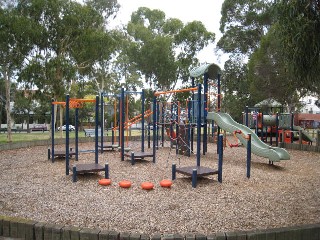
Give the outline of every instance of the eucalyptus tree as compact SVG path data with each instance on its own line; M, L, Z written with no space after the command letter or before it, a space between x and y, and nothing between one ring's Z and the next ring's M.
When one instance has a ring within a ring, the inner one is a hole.
M32 38L37 36L37 26L31 21L23 15L21 13L16 7L16 1L2 1L0 7L0 52L1 56L0 61L0 77L3 78L5 85L5 98L4 96L7 124L7 141L10 142L12 141L11 129L12 121L10 105L11 99L11 93L10 95L11 86L17 77L18 71L20 70L25 58L30 52L32 48Z
M32 100L31 94L26 94L26 92L24 91L18 91L15 93L14 104L13 113L15 117L14 117L17 122L18 118L21 122L25 120L26 120L27 128L27 132L29 132L29 125L32 111L33 113L35 108L35 104Z
M159 10L152 10L141 6L137 11L132 13L130 22L126 25L126 30L131 41L132 41L128 49L128 55L129 59L139 71L140 74L145 77L145 82L154 88L160 88L164 90L173 89L179 78L183 81L187 81L190 67L197 65L199 61L195 56L197 53L211 42L213 42L215 37L214 33L208 32L203 24L199 21L195 21L184 24L181 20L173 18L166 19L165 13Z
M224 51L233 54L245 55L249 62L248 66L249 74L248 86L252 95L252 99L259 101L266 97L273 97L285 104L287 104L291 107L298 103L298 99L309 91L316 92L319 94L320 84L319 78L320 62L320 47L319 41L320 17L319 13L320 5L318 0L289 1L287 0L269 1L265 0L248 0L244 1L238 0L235 1L227 0L223 3L220 29L224 34L217 45Z
M44 96L48 96L48 102L52 98L59 100L64 100L65 94L70 92L72 82L78 82L82 84L89 81L95 71L101 67L105 62L109 60L114 48L115 42L110 34L105 27L106 21L109 17L116 13L119 7L116 1L87 1L83 3L67 0L49 0L45 1L39 0L23 1L21 0L18 6L24 14L38 23L40 27L41 38L35 39L33 53L28 57L23 70L20 75L20 80L26 84L30 88L36 88L43 93ZM62 114L60 118L62 123Z
M265 35L273 22L272 2L267 0L225 0L222 5L220 24L220 30L223 35L218 42L217 45L220 49L227 53L236 54L242 54L249 56L260 44L261 37Z
M222 99L222 110L231 114L233 118L237 121L242 122L242 113L246 106L252 106L254 102L252 101L252 97L250 91L250 81L248 77L248 71L247 64L243 60L241 55L231 55L229 59L225 62L224 69L221 79Z
M320 80L319 82L320 69L320 0L296 0L292 1L286 0L277 0L276 3L276 37L280 39L281 45L279 49L285 58L287 65L287 69L295 78L295 82L298 89L303 89L315 92L320 96Z
M222 6L220 24L220 30L223 34L217 44L217 48L222 51L229 54L230 58L226 61L224 66L225 72L222 78L222 82L225 93L223 101L225 110L240 118L241 113L245 106L253 104L250 89L250 81L248 78L248 67L247 63L253 53L259 48L260 44L261 38L266 35L272 23L272 6L271 1L263 0L225 0Z
M91 1L87 1L87 4L81 4L75 1L63 0L50 0L46 1L38 0L21 1L20 7L32 18L36 20L42 28L41 31L41 39L37 40L37 44L34 50L34 55L30 57L29 61L25 69L25 78L29 77L28 82L44 92L48 92L56 99L62 98L66 94L70 87L71 80L76 81L79 75L89 75L99 62L109 58L113 49L114 41L105 28L105 20L99 11L100 5L95 4ZM110 11L115 12L118 6L115 1L110 1L112 3ZM109 12L107 16L112 16Z
M259 102L267 98L274 98L284 105L290 106L290 111L299 103L300 93L296 91L297 89L297 85L295 81L293 81L294 77L288 70L288 64L281 51L281 44L279 40L275 35L275 29L273 26L265 37L261 39L260 47L252 54L248 66L249 72L248 76L250 84L251 97L257 102Z
M144 87L138 67L136 63L131 61L129 57L130 49L132 42L130 38L125 29L119 29L117 33L117 37L118 45L116 58L114 62L113 69L113 79L116 79L117 84L114 85L113 91L116 92L118 88L123 87L127 90L132 91L137 91L140 87L140 89Z

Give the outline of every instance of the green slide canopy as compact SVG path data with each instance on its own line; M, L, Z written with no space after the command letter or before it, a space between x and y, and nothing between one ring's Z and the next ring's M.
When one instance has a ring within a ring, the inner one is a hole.
M216 79L217 75L222 72L219 66L213 63L207 63L197 67L193 68L190 72L190 77L198 77L202 76L206 73L208 73L209 80L210 79Z

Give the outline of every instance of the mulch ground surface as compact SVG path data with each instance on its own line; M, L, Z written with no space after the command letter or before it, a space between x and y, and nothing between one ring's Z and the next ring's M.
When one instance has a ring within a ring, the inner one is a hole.
M171 179L171 166L173 162L179 167L196 165L196 158L194 154L190 157L179 156L167 146L158 150L155 165L150 157L139 161L132 167L129 158L121 162L119 152L114 151L99 154L99 164L109 163L111 186L100 186L97 181L104 177L104 173L79 175L76 183L72 183L72 170L67 177L65 159L58 159L53 163L47 159L47 146L41 146L32 148L2 151L0 155L0 215L17 216L37 221L125 232L152 234L159 233L196 233L209 234L215 232L272 228L304 224L318 223L320 218L320 153L289 150L292 159L269 165L267 159L252 155L251 179L246 178L246 148L225 148L223 166L223 183L218 183L217 174L199 179L197 188L192 188L190 177L178 174L171 188L161 188L159 182L164 179ZM217 170L218 158L215 144L209 143L207 155L201 155L201 165ZM94 163L94 153L82 153L79 158L79 163ZM141 190L141 182L151 182L156 186L151 191ZM123 180L131 180L132 186L127 189L120 188L118 184ZM92 143L80 144L82 150L94 148ZM139 151L138 143L129 144L133 150ZM62 144L55 149L65 149ZM72 157L71 164L78 164Z

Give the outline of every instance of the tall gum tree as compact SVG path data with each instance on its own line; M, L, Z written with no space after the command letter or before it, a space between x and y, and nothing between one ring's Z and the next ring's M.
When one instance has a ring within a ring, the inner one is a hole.
M159 10L152 10L148 8L142 7L132 14L126 30L132 42L128 54L130 60L135 64L137 68L144 77L146 82L156 89L168 90L174 88L178 80L187 81L188 77L189 69L198 64L199 60L195 57L197 53L215 39L215 34L208 31L201 22L195 21L184 24L181 20L172 18L166 20L165 13Z
M33 55L30 55L29 60L24 69L24 81L37 88L45 94L55 99L60 101L65 99L65 94L69 92L71 87L71 82L77 82L78 76L89 76L97 64L109 59L115 44L113 39L105 28L106 20L109 16L116 12L119 7L116 1L86 1L83 5L75 1L63 0L50 0L46 1L38 0L21 1L19 7L31 18L38 22L41 27L41 38L36 40L36 44L34 48Z
M37 35L36 29L37 29L36 25L29 19L22 15L14 5L7 4L5 0L4 2L1 2L0 15L0 51L1 55L0 62L0 73L5 83L5 105L7 121L7 141L12 143L12 136L11 132L12 122L10 102L11 102L11 96L10 92L12 83L17 78L17 74L21 68L25 58L30 52L32 48L32 38Z
M277 0L276 3L276 37L281 41L281 48L279 49L285 58L288 64L288 71L295 77L295 81L298 89L304 89L308 91L316 92L320 97L320 80L319 82L320 67L320 0L296 0L292 1L284 0Z

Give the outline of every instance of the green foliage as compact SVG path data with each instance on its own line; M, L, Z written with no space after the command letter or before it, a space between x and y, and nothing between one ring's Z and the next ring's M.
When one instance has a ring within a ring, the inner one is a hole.
M276 33L281 42L281 46L279 49L284 56L288 64L288 70L295 76L299 88L316 92L320 95L320 83L319 79L320 67L320 41L319 43L320 35L320 4L319 0L296 0L292 1L284 0L279 0L276 5L277 15Z
M297 96L296 89L298 88L297 81L291 81L296 78L287 71L287 64L283 56L279 50L281 46L279 40L275 37L275 33L273 29L271 29L266 36L262 38L260 48L255 51L252 55L249 64L249 77L251 84L250 90L252 94L251 95L256 103L268 98L273 98L283 104L287 104L291 105L297 103Z
M79 76L95 76L93 73L98 70L97 63L104 63L109 60L115 47L115 42L109 33L105 30L104 25L105 17L110 16L116 11L117 7L116 1L99 2L95 3L88 1L86 5L74 1L60 0L51 0L47 1L37 0L28 1L20 1L19 7L23 13L36 21L40 27L41 37L34 39L34 49L35 55L31 57L29 64L25 66L21 75L20 80L26 82L30 85L51 93L53 98L60 99L64 99L64 95L70 91L70 84ZM107 5L111 9L104 9ZM105 13L105 15L100 14Z
M230 61L226 62L223 81L227 81L226 88L226 96L224 100L228 111L240 104L238 111L242 110L244 104L252 105L264 99L271 97L290 107L299 106L299 98L310 91L319 93L320 85L318 78L320 71L320 45L319 41L320 27L320 4L318 0L291 1L287 0L272 1L264 0L225 0L221 12L220 30L224 33L217 45L223 51L231 54ZM241 87L236 76L242 73L235 65L235 57L242 63L247 72L246 76L247 92L244 96L238 92ZM246 67L246 59L250 60Z
M220 31L224 34L217 44L219 48L228 53L247 54L253 52L259 45L260 40L272 23L272 18L271 5L270 1L256 0L225 0L222 6L221 12L222 16L220 22Z
M251 93L249 88L250 84L248 77L248 70L246 64L243 64L241 60L237 57L228 59L224 66L224 71L221 79L221 88L224 93L222 96L222 110L231 114L233 118L237 121L242 122L242 113L246 106L252 106L253 102L251 97Z
M156 88L167 90L173 88L179 79L187 81L189 74L189 69L192 65L196 65L198 61L194 56L210 42L214 41L214 34L207 31L202 23L197 21L192 22L185 25L178 19L165 19L165 13L159 10L152 10L142 7L132 14L131 19L127 26L127 33L133 40L128 49L128 58L145 77L145 81Z

